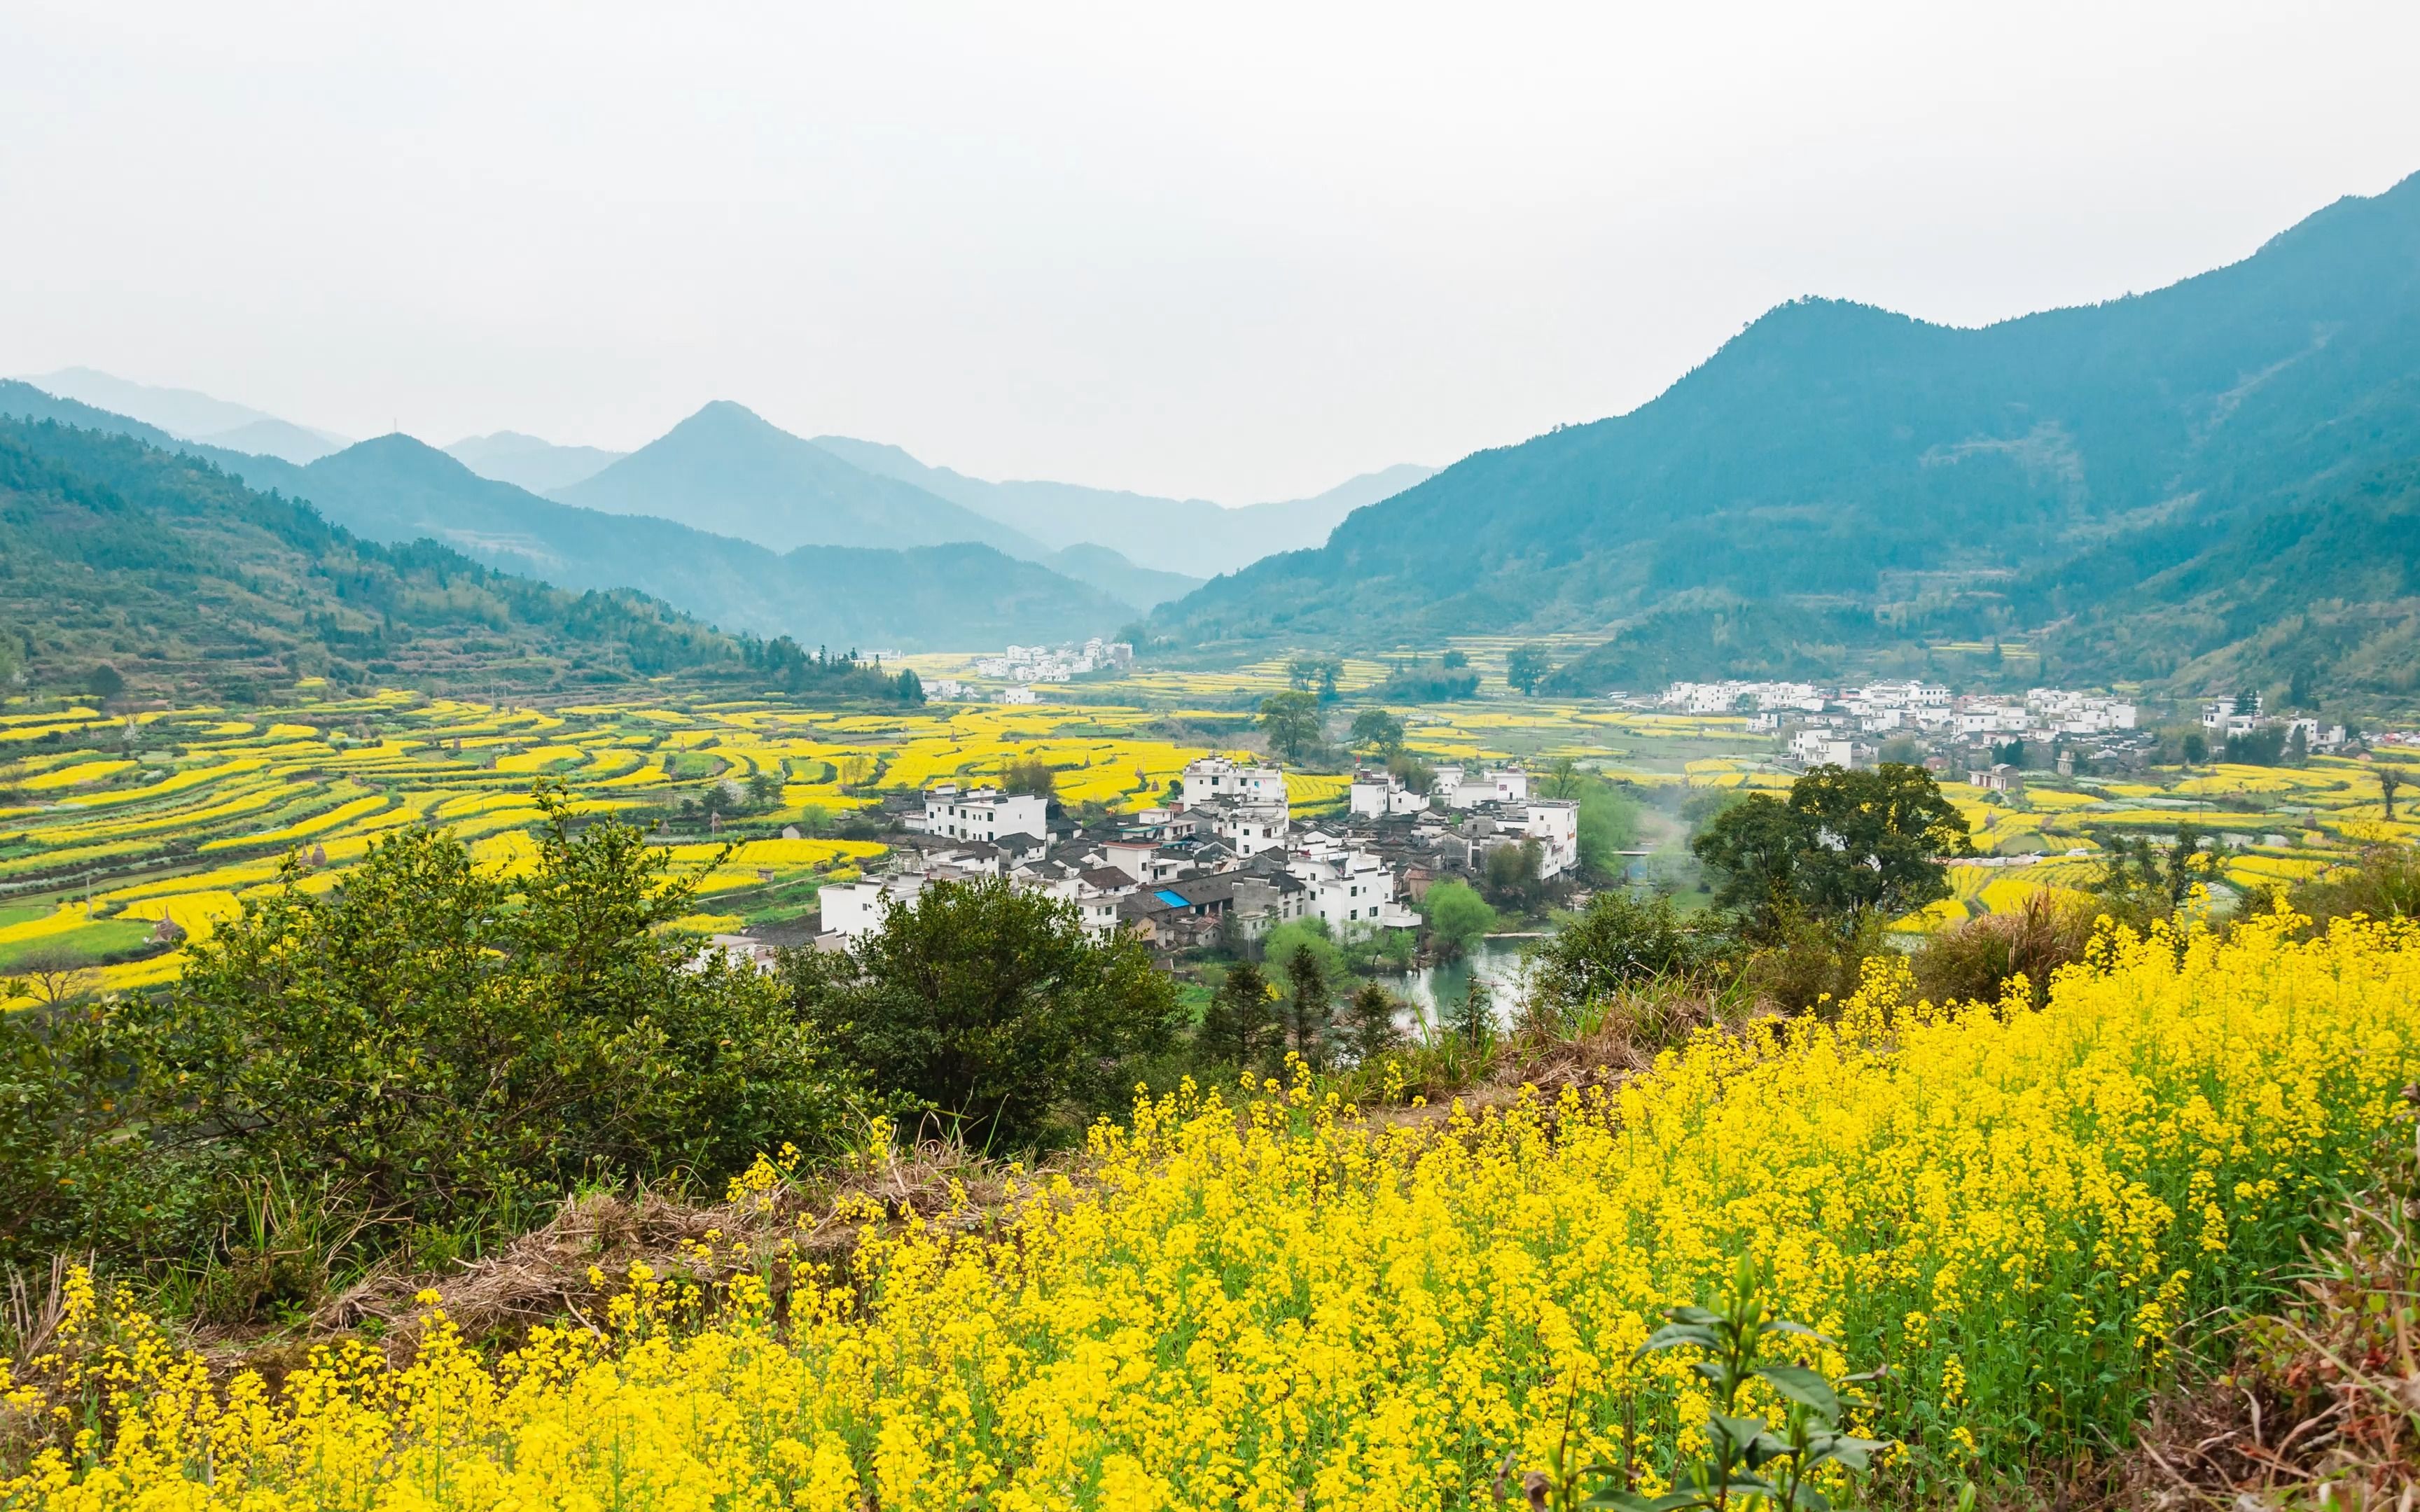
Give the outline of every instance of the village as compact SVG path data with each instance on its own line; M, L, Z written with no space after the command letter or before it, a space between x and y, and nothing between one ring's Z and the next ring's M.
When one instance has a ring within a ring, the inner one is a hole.
M1578 868L1578 804L1533 795L1531 774L1517 764L1437 767L1425 794L1383 768L1356 771L1342 813L1299 825L1290 812L1282 766L1213 755L1187 764L1162 804L1085 825L1041 795L940 782L900 807L887 871L823 887L814 944L841 949L879 925L887 909L939 883L995 878L1072 903L1095 936L1126 930L1161 952L1255 942L1289 920L1315 919L1339 941L1420 925L1414 905L1439 878L1478 875L1492 850L1511 846L1533 851L1539 880L1550 884ZM727 949L767 955L781 941L752 935L719 941Z
M2021 747L2040 746L2042 764L2062 776L2136 769L2149 764L2161 745L2135 702L2121 697L2051 687L2034 687L2022 696L1954 693L1947 687L1916 680L1832 688L1798 682L1675 682L1652 700L1616 699L1625 704L1691 713L1745 715L1749 730L1785 740L1789 762L1801 768L1821 764L1862 767L1886 759L1922 764L1943 779L1997 791L2021 781ZM2273 746L2266 759L2341 750L2350 740L2346 728L2310 717L2269 714L2263 694L2250 692L2200 706L2205 751Z

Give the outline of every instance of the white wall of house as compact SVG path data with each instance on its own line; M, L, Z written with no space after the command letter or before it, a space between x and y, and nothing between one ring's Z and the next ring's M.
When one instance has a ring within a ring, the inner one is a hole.
M1239 764L1223 757L1208 757L1190 763L1182 774L1183 802L1188 809L1222 798L1252 805L1286 805L1287 801L1282 767Z
M1011 795L986 789L962 794L940 792L928 795L923 826L924 833L954 839L992 841L1005 835L1019 834L1040 837L1047 834L1047 801L1040 796L1026 795Z
M904 905L919 895L926 880L922 875L905 874L824 887L818 894L823 929L853 941L879 926L888 908L894 901Z

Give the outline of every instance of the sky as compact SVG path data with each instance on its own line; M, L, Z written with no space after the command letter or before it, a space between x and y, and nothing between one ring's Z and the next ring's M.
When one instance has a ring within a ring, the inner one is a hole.
M1960 325L2148 289L2235 259L2335 197L2381 192L2420 166L2409 62L2420 54L2420 5L2375 4L1318 6L277 5L14 0L0 8L0 374L81 365L210 393L355 437L399 428L439 444L498 428L627 450L714 398L737 399L789 430L883 440L976 476L1047 478L1237 502L1305 495L1390 462L1436 463L1642 404L1774 303L1807 293L1855 299Z

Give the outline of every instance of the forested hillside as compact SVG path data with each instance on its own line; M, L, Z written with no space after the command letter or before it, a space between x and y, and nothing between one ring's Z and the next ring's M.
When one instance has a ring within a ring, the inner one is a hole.
M303 467L186 442L135 421L16 383L0 381L0 415L28 416L123 434L207 460L250 486L311 501L331 520L369 540L400 545L427 537L492 567L572 590L633 589L732 631L790 637L807 644L955 648L1107 634L1171 592L1159 578L1117 562L1060 562L1069 576L971 542L893 550L810 546L784 552L646 515L617 515L556 501L477 474L445 453L400 434L373 439Z
M359 540L302 501L251 491L206 462L119 436L44 423L0 420L0 680L39 687L231 698L315 674L340 684L387 683L471 690L528 690L616 683L657 672L740 671L740 647L710 628L634 593L571 593L491 570L431 542L388 547Z
M2278 656L2313 662L2311 676L2369 685L2392 674L2393 599L2412 585L2354 541L2408 540L2411 519L2379 472L2420 455L2420 178L2374 198L2339 201L2237 264L2149 294L1963 331L1837 301L1806 300L1776 309L1637 411L1472 456L1402 495L1353 514L1323 548L1265 560L1159 611L1158 624L1193 642L1277 638L1378 643L1465 631L1606 631L1611 643L1560 673L1558 685L1574 692L1684 674L1834 667L1890 656L1921 660L1926 644L2021 633L2039 635L2054 665L2134 677L2189 676ZM2289 571L2273 548L2347 511L2368 511L2377 530L2333 530L2304 544ZM2237 559L2279 563L2257 594L2219 579Z

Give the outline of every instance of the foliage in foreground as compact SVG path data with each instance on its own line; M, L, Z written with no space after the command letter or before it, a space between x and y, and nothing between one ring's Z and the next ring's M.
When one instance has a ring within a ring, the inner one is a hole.
M451 834L417 826L382 840L333 888L298 871L192 950L189 967L173 990L0 1021L0 1259L38 1260L65 1248L141 1259L205 1255L259 1220L264 1202L316 1214L300 1273L258 1280L307 1306L313 1273L394 1248L402 1237L503 1234L585 1180L690 1175L719 1181L783 1142L817 1149L852 1118L851 1088L771 982L663 928L692 907L691 892L635 829L607 821L576 832L560 789L539 789L545 818L527 873L510 878L478 868Z
M1670 1353L1637 1354L1664 1310L1714 1296L1745 1252L1768 1275L1769 1305L1839 1342L1807 1348L1809 1369L1888 1366L1870 1409L1849 1412L1841 1432L1900 1442L1879 1464L1880 1491L1907 1496L2125 1438L2194 1319L2251 1300L2311 1232L2313 1205L2358 1169L2420 1062L2420 940L2409 927L2343 924L2315 942L2257 923L2230 935L2118 937L2061 975L2041 1011L2014 983L2002 1004L1909 1010L1882 974L1838 1016L1702 1037L1634 1083L1431 1121L1358 1122L1302 1083L1238 1108L1191 1091L1138 1106L1132 1124L1094 1129L1090 1185L1039 1181L1003 1229L956 1219L868 1227L845 1272L785 1261L769 1277L699 1261L720 1317L685 1324L681 1287L634 1273L598 1332L566 1325L490 1367L440 1324L409 1369L394 1372L365 1351L325 1354L271 1395L247 1377L221 1394L126 1318L124 1354L57 1399L72 1353L25 1371L21 1411L66 1410L71 1437L86 1391L116 1433L44 1458L5 1500L66 1507L132 1506L175 1487L179 1505L496 1505L514 1501L852 1507L871 1489L883 1507L1449 1506L1482 1500L1499 1467L1544 1468L1555 1453L1617 1464L1636 1430L1634 1491L1654 1497L1705 1450L1706 1381ZM1770 1418L1783 1404L1752 1383L1737 1404Z

